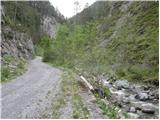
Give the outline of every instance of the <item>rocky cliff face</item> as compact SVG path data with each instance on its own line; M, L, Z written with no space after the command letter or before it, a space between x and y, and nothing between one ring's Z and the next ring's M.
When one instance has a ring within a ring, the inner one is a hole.
M24 33L15 31L8 26L4 26L2 32L3 32L2 37L2 57L6 55L10 55L15 57L18 58L22 58L29 59L33 58L34 53L34 49L32 39L27 33Z
M51 37L51 38L55 38L57 30L57 26L58 28L57 23L57 22L55 18L54 17L44 16L43 17L41 20L41 24L42 23L40 27L41 28L41 32L44 36L46 34L47 35Z
M57 23L64 18L63 17L63 16L60 17L56 12L53 6L52 7L48 1L41 2L43 1L20 2L16 2L12 1L13 2L4 1L1 6L2 20L1 19L2 29L2 57L6 55L8 55L13 56L17 58L32 59L34 55L34 45L42 36L46 35L52 38L54 38L56 34L57 27Z

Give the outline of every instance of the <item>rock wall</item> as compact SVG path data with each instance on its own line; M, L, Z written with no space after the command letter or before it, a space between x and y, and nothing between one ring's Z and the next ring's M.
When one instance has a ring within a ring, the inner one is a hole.
M2 39L2 45L1 43L2 51L1 53L3 58L4 55L9 55L13 56L17 58L32 59L34 54L34 49L32 39L27 33L23 33L15 31L14 31L8 26L6 26L1 29L3 29L2 32L3 30Z
M10 27L12 25L7 25L9 24L5 23L5 20L4 20L6 16L4 7L2 5L1 9L2 13L2 17L1 22L2 26L1 43L1 50L2 60L2 64L4 63L3 61L3 57L6 55L12 56L16 58L25 59L27 59L28 60L33 58L34 54L34 47L31 36L27 33L18 31L15 30Z
M2 50L2 59L4 55L8 55L13 56L17 58L32 59L34 55L34 46L42 36L47 35L53 38L56 36L57 27L59 20L63 19L63 17L58 15L53 6L47 1L43 2L42 1L39 1L35 2L2 2L1 6L2 20L1 18L2 32L2 42L1 46Z
M47 16L43 16L41 20L41 27L40 25L42 35L46 35L45 34L51 37L51 38L55 38L57 30L57 22L55 18L50 16L51 17Z

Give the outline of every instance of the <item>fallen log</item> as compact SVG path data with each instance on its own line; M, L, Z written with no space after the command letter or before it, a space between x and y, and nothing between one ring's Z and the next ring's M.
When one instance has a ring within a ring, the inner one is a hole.
M91 91L95 89L93 87L81 74L80 78L84 81Z
M105 98L104 92L102 88L94 88L82 75L80 77L85 83L93 94L98 94L101 98Z

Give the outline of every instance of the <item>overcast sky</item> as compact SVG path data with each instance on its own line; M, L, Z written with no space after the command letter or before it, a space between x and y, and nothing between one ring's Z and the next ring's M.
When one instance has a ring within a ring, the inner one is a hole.
M54 7L56 8L57 7L60 12L66 17L68 18L73 16L74 14L74 2L77 0L49 0ZM84 7L87 2L90 6L92 4L97 0L78 0L79 3L81 7L81 9L82 11Z

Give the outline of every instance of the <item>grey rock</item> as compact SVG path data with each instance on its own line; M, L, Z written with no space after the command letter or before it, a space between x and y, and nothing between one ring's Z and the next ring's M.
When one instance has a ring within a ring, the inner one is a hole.
M11 28L7 26L5 27L4 25L3 29L2 40L2 50L1 54L2 52L2 57L7 54L8 55L15 56L13 57L20 58L31 59L33 58L34 50L32 39L27 33L18 32L11 29Z
M114 85L116 85L114 86L118 89L122 89L123 88L127 89L131 86L129 86L129 82L126 80L117 80Z
M135 107L137 111L138 110L141 110L142 103L143 104L145 103L141 101L137 101L139 102L131 102L131 106Z
M135 113L136 112L136 108L135 107L131 107L130 109L130 113L131 112Z
M130 111L130 107L127 105L122 104L122 108L125 109L123 110L129 112Z
M42 20L41 21L42 25L40 26L42 34L46 34L52 38L55 38L57 30L57 23L55 18L53 17L44 16Z
M128 97L124 97L122 101L123 103L128 104L131 102L129 100Z
M140 107L142 107L142 111L143 113L154 114L155 110L155 106L154 108L151 104L144 104Z
M154 98L159 99L159 90L157 88L156 90L150 91L149 95L150 93L150 97L151 96L154 96ZM153 98L153 97L152 97L152 98Z
M130 101L135 101L136 99L135 100L135 95L130 95L129 98Z
M143 101L150 99L149 98L149 97L147 93L138 93L135 97L135 98L140 100Z
M128 113L129 118L133 119L137 119L141 117L137 114L135 113Z
M156 98L154 96L150 95L149 98L150 100L154 100Z
M129 97L130 95L129 94L125 94L125 97Z
M120 109L118 112L119 119L125 119L125 117L122 110Z
M150 87L148 86L144 86L144 90L149 90Z
M134 88L135 92L138 93L143 91L144 93L144 86L139 85L135 85Z

